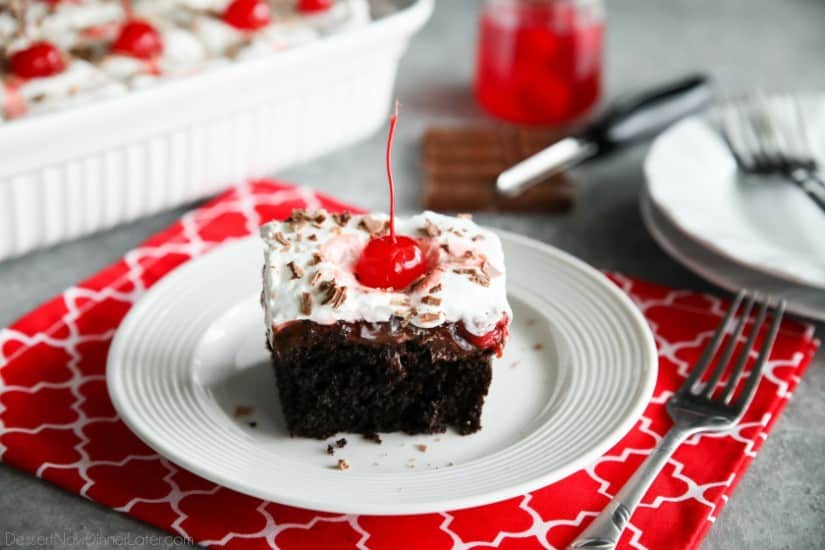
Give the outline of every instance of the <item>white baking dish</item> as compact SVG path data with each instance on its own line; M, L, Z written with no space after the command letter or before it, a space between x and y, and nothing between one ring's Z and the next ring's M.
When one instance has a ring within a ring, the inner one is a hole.
M313 158L366 137L384 123L399 60L413 34L426 22L433 8L433 0L396 0L396 9L363 27L265 58L246 61L91 104L0 125L0 260L44 246L83 235L215 193L230 184L270 173Z

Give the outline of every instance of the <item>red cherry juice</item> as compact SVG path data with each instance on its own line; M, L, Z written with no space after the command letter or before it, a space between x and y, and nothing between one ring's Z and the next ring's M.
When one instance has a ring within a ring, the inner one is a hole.
M562 0L493 0L488 2L481 17L475 85L476 100L492 115L512 122L548 125L570 122L586 114L599 98L601 83L604 20L600 4Z

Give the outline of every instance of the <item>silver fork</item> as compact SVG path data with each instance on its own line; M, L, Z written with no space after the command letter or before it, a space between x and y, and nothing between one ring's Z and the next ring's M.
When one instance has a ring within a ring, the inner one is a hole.
M768 100L760 96L752 98L734 100L720 111L722 134L740 169L748 173L767 175L778 175L795 184L825 212L825 183L819 173L819 168L811 147L804 117L798 99L792 96L777 96Z
M605 508L567 549L611 549L615 547L634 510L671 455L684 440L695 433L725 430L735 425L748 407L758 385L764 365L771 351L785 308L784 300L779 301L755 362L738 396L734 401L734 395L756 340L768 314L768 300L763 300L745 343L721 392L714 398L714 393L730 363L757 299L754 293L743 290L736 297L701 356L682 385L666 404L666 408L673 421L673 427L667 432L658 445ZM716 355L741 304L742 310L719 360L705 383L700 382Z

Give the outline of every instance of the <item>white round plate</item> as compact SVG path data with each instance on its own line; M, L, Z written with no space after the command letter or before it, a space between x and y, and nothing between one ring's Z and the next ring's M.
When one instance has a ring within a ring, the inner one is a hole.
M502 358L495 360L493 379L482 417L482 431L465 437L453 432L437 435L382 434L382 445L347 433L326 441L290 437L285 430L265 343L263 314L259 304L262 249L257 237L229 243L178 268L153 287L132 309L117 332L107 362L108 389L119 415L140 438L171 461L212 481L244 493L285 504L325 511L384 515L422 513L480 505L509 498L549 484L585 466L607 451L633 426L651 397L657 370L657 354L651 331L631 301L599 272L565 253L524 237L502 234L508 269L508 289L514 312L511 340ZM349 443L330 457L326 452L327 442L344 436ZM342 472L333 466L344 457L352 467ZM253 414L237 417L237 407L254 407Z
M786 298L788 311L811 319L825 320L825 292L817 288L792 283L745 267L711 251L684 235L654 205L644 190L639 201L642 219L653 238L670 256L701 277L734 293L746 287L772 296Z
M659 212L684 234L717 254L752 270L803 285L825 288L825 214L796 186L780 178L746 175L738 171L733 157L720 134L706 118L692 117L674 125L654 141L645 163L649 196ZM799 97L814 155L825 166L825 95ZM767 99L767 104L780 116L784 115L785 104L775 97Z

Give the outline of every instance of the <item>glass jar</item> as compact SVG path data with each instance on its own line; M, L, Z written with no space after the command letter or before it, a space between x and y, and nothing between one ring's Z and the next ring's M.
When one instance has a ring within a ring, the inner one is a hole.
M480 17L475 84L475 95L482 107L494 116L516 123L551 125L567 123L586 115L600 98L605 12L603 0L487 0Z

